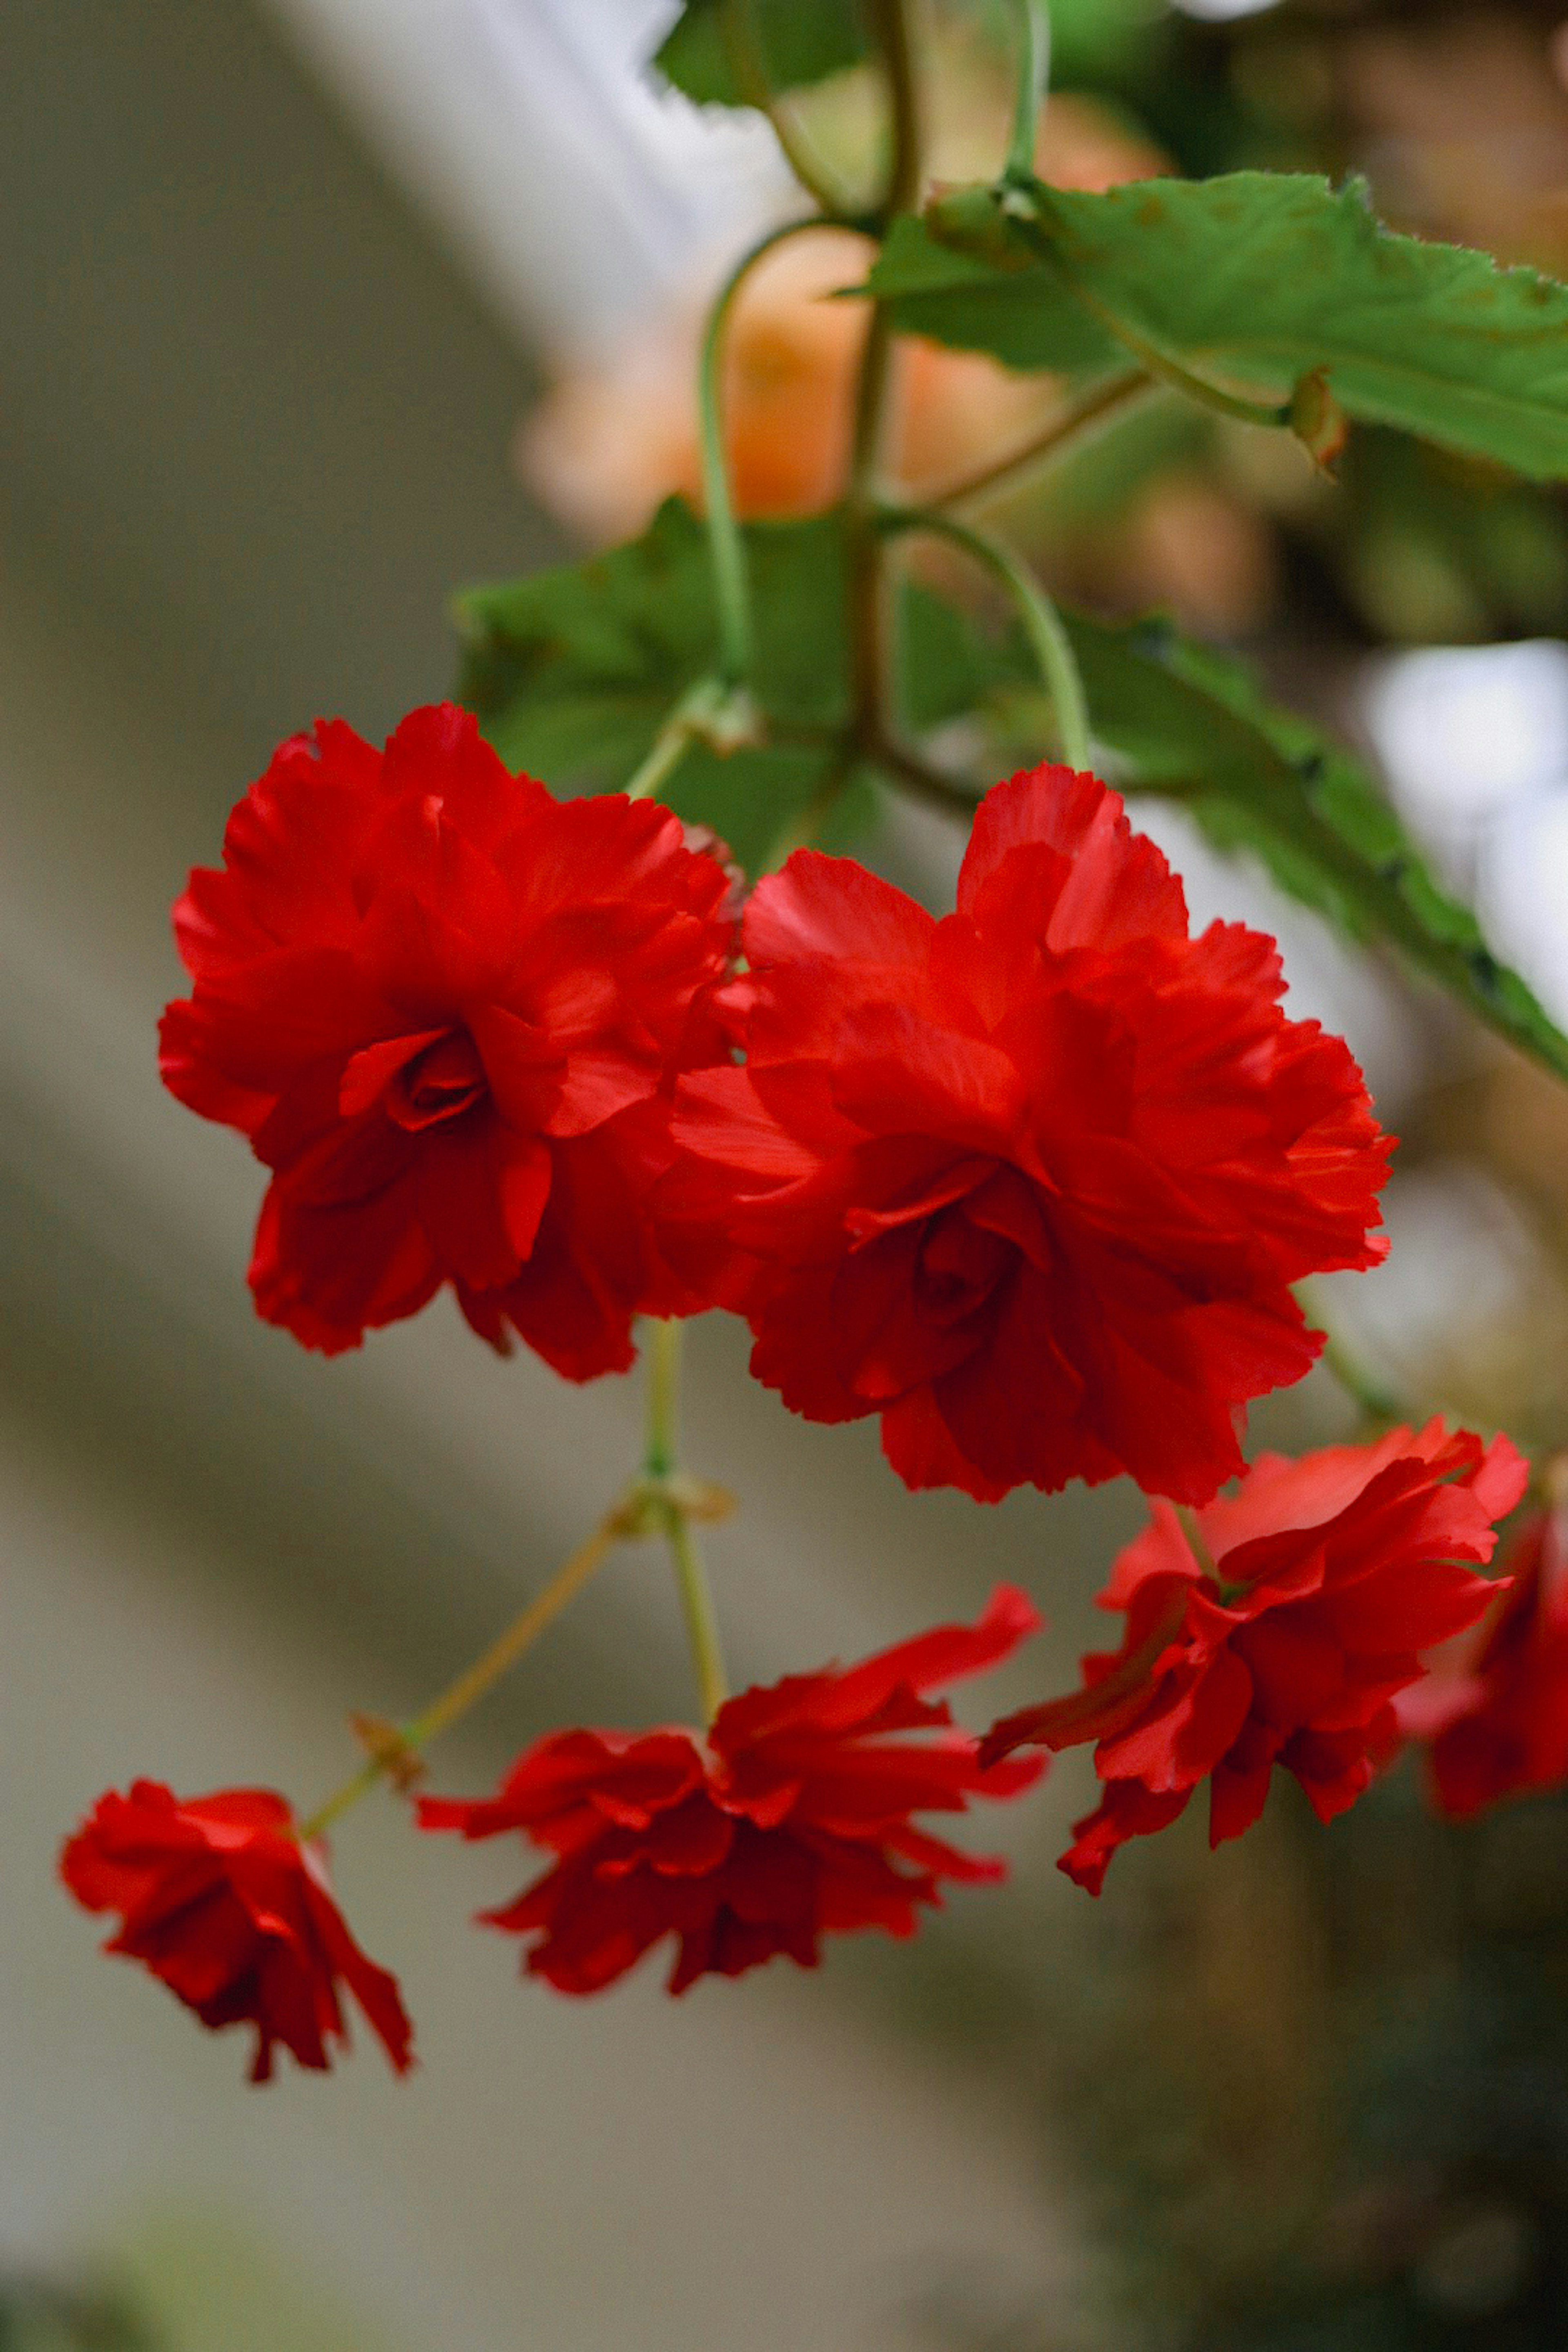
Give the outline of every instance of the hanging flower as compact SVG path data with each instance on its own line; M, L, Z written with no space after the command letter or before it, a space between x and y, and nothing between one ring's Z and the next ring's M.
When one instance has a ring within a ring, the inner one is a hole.
M556 1859L513 1903L483 1916L489 1924L532 1938L525 1966L564 1992L591 1993L615 1981L667 1936L678 1943L668 1990L679 1994L706 1972L734 1977L779 1953L814 1968L823 1935L875 1927L903 1937L915 1932L920 1907L940 1906L942 1882L984 1883L1003 1876L1002 1863L971 1857L914 1825L914 1814L964 1811L972 1796L1011 1797L1035 1782L1044 1759L1019 1759L982 1776L973 1738L952 1729L949 1707L922 1696L936 1685L984 1670L1007 1656L1040 1622L1022 1592L1002 1586L975 1626L943 1625L844 1670L834 1666L742 1693L721 1707L705 1739L681 1727L635 1733L577 1729L551 1733L522 1755L491 1800L421 1799L421 1826L479 1839L515 1831ZM892 1736L937 1730L936 1739Z
M1497 1588L1466 1564L1490 1560L1497 1522L1520 1500L1529 1467L1507 1437L1449 1436L1436 1420L1418 1433L1396 1428L1373 1445L1331 1447L1298 1459L1262 1455L1235 1490L1196 1515L1194 1542L1169 1504L1155 1504L1151 1525L1120 1555L1099 1605L1127 1614L1121 1649L1084 1658L1079 1693L1005 1718L982 1743L986 1759L1002 1759L1027 1742L1056 1749L1092 1741L1104 1793L1099 1808L1079 1823L1060 1867L1091 1893L1099 1893L1110 1855L1127 1838L1162 1829L1180 1814L1201 1780L1210 1780L1210 1844L1238 1835L1260 1815L1275 1766L1292 1772L1324 1822L1350 1805L1400 1742L1393 1697L1421 1675L1420 1652L1476 1622Z
M1568 1560L1562 1511L1540 1511L1522 1528L1506 1560L1512 1579L1467 1660L1454 1671L1436 1671L1401 1696L1396 1706L1405 1733L1427 1741L1430 1780L1439 1809L1452 1819L1466 1819L1508 1796L1559 1788L1568 1782Z
M60 1874L70 1893L90 1912L119 1912L122 1926L104 1948L142 1961L211 2028L248 2021L257 2032L251 2080L269 2079L274 2044L282 2043L306 2069L327 2070L330 2042L349 2042L338 1987L351 1991L399 2074L411 2065L411 2030L395 1979L358 1949L332 1896L321 1848L300 1843L287 1801L265 1790L234 1790L181 1801L162 1783L139 1779L126 1796L107 1792L61 1853Z
M700 1046L693 1001L723 971L731 936L722 866L685 845L679 822L664 808L616 795L557 803L541 783L510 775L464 712L447 704L413 712L379 753L340 721L285 742L228 820L223 870L197 869L175 910L176 938L195 986L163 1018L162 1074L182 1102L245 1133L271 1173L249 1274L259 1312L329 1354L358 1344L365 1330L415 1313L447 1282L474 1329L500 1348L513 1328L557 1370L576 1380L630 1364L632 1316L701 1304L670 1275L647 1213L647 1186L668 1160L668 1079Z
M996 787L981 805L960 878L956 913L940 921L852 862L801 851L752 893L742 930L749 973L723 994L746 1065L703 1069L680 1081L676 1133L684 1149L665 1194L697 1235L724 1230L755 1269L733 1294L757 1337L752 1369L795 1411L822 1423L880 1414L885 1454L910 1486L955 1486L980 1498L1131 1473L1146 1490L1201 1502L1241 1466L1235 1417L1245 1401L1301 1376L1318 1351L1289 1286L1310 1272L1373 1264L1386 1244L1369 1236L1390 1151L1343 1044L1280 1013L1281 972L1273 941L1232 924L1190 938L1182 887L1156 846L1129 827L1119 797L1093 776L1045 766Z

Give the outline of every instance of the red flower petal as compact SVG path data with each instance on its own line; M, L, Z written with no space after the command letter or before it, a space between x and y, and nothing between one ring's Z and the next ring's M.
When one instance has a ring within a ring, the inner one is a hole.
M1047 767L995 788L979 810L952 915L939 922L849 862L801 852L754 892L742 926L748 976L725 995L747 1065L686 1081L673 1127L679 1155L660 1191L660 1211L693 1235L719 1233L749 1270L733 1291L756 1336L752 1369L795 1411L826 1422L879 1413L889 1459L910 1485L951 1484L989 1500L1025 1482L1047 1488L1130 1472L1146 1489L1200 1503L1240 1467L1236 1409L1307 1370L1317 1351L1289 1287L1310 1271L1375 1263L1384 1244L1371 1234L1389 1150L1344 1045L1280 1012L1281 976L1274 943L1231 925L1190 939L1180 884L1098 779Z
M1038 1779L1044 1759L1019 1759L986 1775L969 1738L948 1730L933 1741L891 1736L946 1725L948 1710L921 1694L1001 1661L1038 1625L1033 1607L1017 1589L1000 1586L976 1624L941 1626L845 1669L831 1667L739 1694L720 1711L705 1746L680 1729L637 1735L579 1730L549 1735L519 1759L491 1800L421 1799L420 1825L479 1839L514 1830L555 1857L552 1867L511 1904L484 1915L489 1924L531 1938L526 1966L564 1991L588 1993L614 1980L666 1937L678 1947L668 1989L679 1993L704 1973L736 1975L780 1953L814 1967L822 1935L874 1927L900 1936L913 1932L921 1908L940 1904L942 1882L985 1883L1003 1874L1001 1864L967 1856L913 1825L917 1812L963 1812L973 1797L1014 1797Z
M340 1982L353 1993L398 2074L411 2065L411 2029L394 1978L373 1963L355 1944L331 1895L321 1853L300 1843L286 1801L268 1790L241 1790L181 1801L161 1783L138 1780L126 1797L108 1792L61 1852L60 1876L84 1908L121 1913L121 1927L104 1948L141 1960L212 2028L246 2021L257 2031L252 2080L268 2079L275 2043L281 2042L303 2067L324 2070L331 2063L330 2043L349 2039L336 1991Z
M727 1060L724 1038L698 1005L724 974L732 941L726 875L716 858L690 849L669 812L618 796L558 804L538 782L510 775L468 715L447 704L409 715L380 754L339 724L285 744L228 821L223 870L196 872L175 914L194 992L164 1015L162 1070L173 1091L202 1114L242 1128L273 1172L251 1267L258 1308L326 1352L357 1344L364 1330L413 1313L449 1284L473 1326L499 1345L512 1328L573 1378L629 1363L635 1315L691 1311L718 1298L728 1281L729 1245L688 1249L678 1271L656 1224L655 1189L671 1158L671 1080L694 1056Z
M1211 1841L1237 1836L1260 1813L1275 1764L1293 1773L1325 1822L1353 1801L1398 1745L1399 1727L1390 1700L1420 1679L1422 1648L1455 1627L1474 1622L1498 1590L1463 1563L1489 1559L1496 1540L1494 1517L1516 1500L1526 1469L1510 1441L1448 1433L1436 1422L1418 1433L1398 1428L1371 1446L1329 1448L1294 1463L1266 1455L1225 1496L1197 1514L1195 1549L1173 1511L1156 1504L1152 1523L1118 1558L1100 1603L1128 1613L1121 1650L1084 1659L1080 1691L1002 1719L981 1744L982 1760L999 1759L1026 1743L1058 1748L1094 1738L1102 1805L1079 1825L1062 1868L1094 1893L1117 1845L1173 1821L1204 1778L1211 1779ZM1461 1739L1482 1709L1467 1706L1446 1716L1437 1739ZM1468 1794L1474 1749L1449 1748ZM1568 1737L1559 1738L1553 1759L1568 1779ZM1558 1669L1568 1692L1568 1635Z

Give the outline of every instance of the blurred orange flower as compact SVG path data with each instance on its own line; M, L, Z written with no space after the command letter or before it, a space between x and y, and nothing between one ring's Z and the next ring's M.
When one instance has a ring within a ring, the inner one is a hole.
M723 387L726 440L736 506L745 517L800 515L829 506L843 488L851 444L855 375L867 320L863 304L831 299L864 278L874 247L854 232L826 227L787 243L761 263L738 297L727 342ZM520 428L514 456L524 482L551 511L589 541L604 544L639 530L664 495L701 491L694 388L702 311L695 303L656 320L625 344L611 365L565 367ZM888 455L893 478L911 494L926 493L994 451L1045 427L1062 395L1055 378L1016 376L987 358L910 339L900 346ZM1161 153L1090 100L1055 100L1042 121L1039 168L1060 184L1099 188L1163 169ZM934 162L946 172L957 158L939 146Z

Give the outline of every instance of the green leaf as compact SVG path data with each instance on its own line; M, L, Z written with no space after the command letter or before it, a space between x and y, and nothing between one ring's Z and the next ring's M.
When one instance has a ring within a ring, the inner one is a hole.
M1110 334L1077 302L1053 267L1021 255L1006 268L939 243L922 219L909 215L895 220L864 290L889 298L895 329L962 349L983 351L1019 372L1058 371L1072 373L1110 365L1125 357Z
M1100 742L1120 756L1126 787L1182 801L1221 847L1256 852L1280 886L1364 943L1386 942L1510 1040L1568 1077L1568 1043L1520 979L1493 958L1471 913L1439 889L1415 845L1363 767L1304 720L1267 703L1244 667L1185 642L1162 621L1120 626L1066 614ZM627 781L682 693L713 668L718 637L704 528L687 505L669 500L641 539L584 562L464 593L457 606L465 651L458 691L504 758L559 788L615 789ZM875 811L877 777L861 767L848 782L841 740L851 716L843 518L838 514L746 527L758 645L753 687L770 740L724 757L700 744L686 753L661 795L688 820L711 824L752 872L826 789L845 787L824 845L844 845ZM985 635L963 610L921 586L904 586L897 605L904 726L920 733L978 714L1038 682L1020 639Z
M504 583L467 590L455 605L464 651L458 691L504 759L561 789L618 789L630 779L681 693L713 669L719 643L705 530L684 501L668 500L642 538L601 555ZM745 532L756 632L756 665L751 684L772 740L723 756L700 743L685 753L659 796L690 822L712 825L750 871L763 864L784 828L844 777L843 737L851 716L845 546L837 512L797 521L750 524ZM958 615L921 589L908 588L900 595L900 623L922 680L917 723L932 727L973 706L977 680ZM877 808L874 774L858 769L819 836L825 846L841 845L866 829Z
M870 49L869 38L857 0L744 0L770 90L777 91L815 83L862 61ZM689 0L654 59L669 80L696 101L737 106L750 102L735 76L724 24L724 0Z
M1266 702L1245 666L1184 642L1163 621L1118 627L1068 613L1068 623L1090 703L1096 736L1127 762L1126 786L1183 802L1219 847L1258 854L1279 886L1363 943L1385 942L1515 1045L1568 1078L1568 1042L1521 978L1493 957L1472 913L1440 889L1414 842L1365 770L1306 720Z
M1321 177L1244 172L1199 182L1147 181L1097 194L1033 186L1031 221L984 206L978 190L942 198L936 224L963 249L944 249L930 221L900 226L874 267L866 289L894 300L897 323L962 347L986 349L1015 365L1068 367L1110 353L1111 321L1185 370L1268 400L1283 401L1301 375L1324 368L1334 394L1352 415L1411 432L1541 478L1568 478L1568 289L1525 268L1503 269L1484 254L1392 233L1376 222L1359 184L1336 192Z
M681 693L714 667L718 634L704 527L686 504L668 500L642 538L584 561L461 594L456 607L464 649L458 693L509 764L529 770L557 788L616 789L626 783ZM764 712L815 739L740 750L724 758L699 744L688 751L662 795L687 820L713 825L747 867L755 867L785 821L802 813L827 780L835 754L826 736L847 720L845 582L840 533L835 518L784 526L754 526L746 532L757 628L756 698Z

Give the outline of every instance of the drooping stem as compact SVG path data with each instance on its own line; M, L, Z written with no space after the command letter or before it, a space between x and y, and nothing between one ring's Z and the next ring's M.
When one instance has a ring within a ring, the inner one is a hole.
M627 1529L625 1503L613 1507L494 1643L418 1715L401 1727L387 1754L373 1756L300 1826L299 1835L305 1843L318 1836L393 1769L393 1748L402 1755L421 1748L469 1710L525 1653L586 1582Z
M772 89L756 18L755 0L721 0L720 25L725 53L731 74L746 102L765 115L788 165L801 185L827 215L847 217L854 211L853 196L838 181L825 159L816 152L792 114L787 100Z
M1056 606L1019 559L1003 542L950 515L930 509L883 509L881 519L885 531L932 533L961 548L1001 580L1016 603L1053 704L1062 755L1075 769L1085 770L1092 764L1087 699L1071 645Z
M715 1608L698 1540L677 1491L658 1492L660 1484L673 1490L679 1467L682 1326L669 1318L652 1324L648 1341L645 1469L652 1510L657 1511L674 1570L704 1721L710 1721L729 1694Z
M699 373L699 425L704 504L718 625L720 680L724 686L739 686L750 674L753 641L752 608L744 546L732 499L723 436L721 377L724 338L737 296L752 269L767 253L790 237L823 224L817 215L777 226L754 243L735 265L710 310L703 339Z
M489 1648L408 1726L405 1735L410 1745L418 1748L440 1734L466 1712L511 1667L588 1580L624 1533L622 1508L612 1510L566 1560L549 1583Z
M1183 1531L1187 1547L1194 1562L1205 1576L1216 1584L1220 1581L1213 1555L1203 1535L1196 1513L1191 1506L1176 1502L1173 1507Z
M693 740L690 697L683 697L662 724L648 751L623 789L631 800L656 796L684 757Z
M1006 493L1039 469L1068 455L1073 455L1098 432L1121 420L1135 407L1163 390L1141 365L1122 372L1094 387L1039 434L1018 447L958 478L928 499L927 505L946 509L968 505Z
M1047 0L1014 0L1019 23L1019 40L1014 117L1005 177L1026 179L1033 177L1037 120L1049 83L1051 37Z
M703 1560L689 1518L672 1507L668 1522L667 1539L675 1573L704 1722L710 1723L728 1696L728 1685L715 1610Z
M846 498L853 737L861 751L869 750L886 730L886 616L883 610L882 552L876 515L884 451L893 356L893 327L889 308L877 300L868 321L857 382L850 468ZM874 0L872 13L887 82L891 126L891 152L883 214L887 220L912 208L919 197L922 171L919 79L907 0Z
M650 1326L647 1353L647 1379L646 1405L644 1469L651 1479L666 1479L676 1470L679 1453L682 1330L678 1319L658 1319Z
M889 215L911 209L919 198L921 174L922 133L921 117L921 96L911 10L917 0L872 0L872 16L888 82L891 113L891 152L886 203Z
M1414 1418L1388 1381L1364 1361L1332 1325L1323 1310L1321 1293L1313 1284L1302 1284L1297 1290L1298 1300L1323 1333L1321 1361L1359 1411L1363 1427L1369 1431L1385 1430Z

